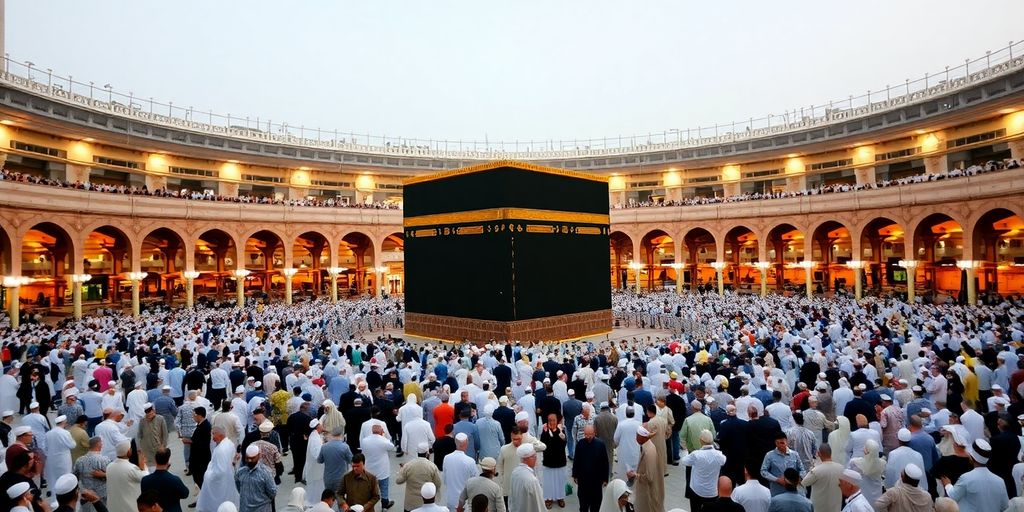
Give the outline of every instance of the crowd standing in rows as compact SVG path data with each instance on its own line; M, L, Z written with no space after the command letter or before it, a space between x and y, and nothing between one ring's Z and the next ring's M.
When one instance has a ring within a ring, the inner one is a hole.
M684 486L691 511L1024 511L1021 427L1024 422L1023 304L1018 297L986 306L907 304L886 298L804 297L626 292L612 295L616 317L643 316L669 333L623 339L555 344L525 342L474 344L416 343L371 332L399 326L400 300L363 298L335 304L317 300L292 306L249 304L243 308L159 309L135 319L111 313L52 325L31 322L15 331L0 325L5 374L0 379L0 440L5 441L0 507L47 510L52 500L65 509L132 510L273 511L279 484L295 482L288 510L380 510L394 507L393 485L404 484L404 510L538 511L565 507L567 494L575 492L581 511L664 511L681 505L666 502L666 486ZM191 489L169 468L171 435L182 438L188 477L199 490L196 501L187 505ZM670 476L669 466L686 466L685 477Z

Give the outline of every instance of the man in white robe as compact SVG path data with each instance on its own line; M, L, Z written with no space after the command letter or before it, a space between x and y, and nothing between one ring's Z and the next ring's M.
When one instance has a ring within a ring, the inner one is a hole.
M539 481L534 471L537 460L537 454L532 444L523 443L516 449L516 453L520 460L520 464L513 470L510 482L508 511L513 512L541 512L546 510L543 498L543 491Z
M232 503L237 507L239 503L239 495L234 480L234 460L236 453L235 444L226 437L224 430L220 427L213 427L211 436L216 445L211 457L211 461L204 474L204 481L197 500L197 512L217 512L218 507L223 503L228 502Z
M460 496L469 478L480 475L480 470L475 461L465 453L468 447L469 439L465 433L460 433L455 436L457 450L444 457L443 464L443 480L445 492L445 501L450 510L456 510Z
M640 446L636 440L636 433L637 429L642 423L634 417L632 409L629 409L625 420L619 422L614 433L614 441L617 452L617 456L614 471L616 477L627 481L626 473L636 469L640 458Z
M19 401L17 395L19 385L15 376L19 371L17 367L12 365L10 371L0 376L0 410L12 410L17 411L19 408Z
M108 408L103 411L104 420L96 426L95 434L102 439L102 455L113 460L116 458L116 447L122 442L126 442L131 440L125 435L128 427L120 421L125 415L119 410L113 410Z
M145 416L144 405L149 402L147 393L143 388L143 381L137 381L133 390L128 393L126 401L127 409L129 417L136 424Z
M30 403L30 413L22 418L22 424L31 428L38 447L45 451L46 447L46 434L50 429L50 425L46 417L40 413L38 401Z
M70 433L65 428L67 420L65 416L58 416L55 420L55 427L46 434L46 452L45 479L49 482L56 482L60 476L71 473L72 467L71 449L77 446Z

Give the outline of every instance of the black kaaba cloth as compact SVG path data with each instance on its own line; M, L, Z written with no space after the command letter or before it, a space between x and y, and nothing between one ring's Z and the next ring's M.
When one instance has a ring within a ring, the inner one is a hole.
M499 161L432 175L410 178L404 184L406 331L412 334L451 340L485 341L492 339L529 341L567 339L605 332L611 329L609 262L608 185L603 177L509 161Z

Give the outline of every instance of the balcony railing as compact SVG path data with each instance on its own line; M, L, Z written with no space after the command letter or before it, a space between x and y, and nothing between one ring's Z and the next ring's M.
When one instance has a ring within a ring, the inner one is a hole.
M640 134L585 139L508 141L476 141L429 139L353 133L334 129L323 129L258 117L216 113L115 90L111 84L98 85L94 82L84 82L43 69L31 61L17 61L5 55L0 83L71 105L170 128L258 142L374 155L477 160L502 159L541 160L621 155L713 146L772 136L855 119L943 96L1014 71L1024 66L1024 41L1019 41L935 73L927 73L922 77L859 94L788 110L776 114L724 123Z

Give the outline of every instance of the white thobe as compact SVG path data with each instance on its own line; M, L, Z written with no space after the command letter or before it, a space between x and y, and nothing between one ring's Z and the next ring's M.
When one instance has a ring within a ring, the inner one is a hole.
M239 501L239 495L234 480L234 459L236 452L235 444L229 438L224 438L213 451L211 460L204 474L204 482L199 494L197 502L197 512L216 512L221 504L225 502L232 502L237 508Z
M509 492L509 505L508 510L516 512L544 512L546 509L544 504L542 487L532 468L521 462L512 473Z
M0 410L7 410L18 411L19 407L19 400L17 396L18 386L17 380L13 375L5 374L0 377Z
M432 446L435 440L435 436L429 422L420 418L402 423L402 432L401 447L404 452L412 453L416 453L417 448L420 443L425 443L429 446Z
M625 480L627 471L636 469L639 463L640 455L640 446L636 440L636 435L637 429L640 425L639 421L635 419L628 419L619 423L614 434L614 440L617 450L617 455L614 472L616 476Z
M22 418L22 424L31 428L33 436L39 448L45 450L46 446L46 434L50 429L47 419L42 415L38 413L30 413Z
M67 430L58 426L51 430L46 435L46 452L45 477L48 482L56 483L58 478L63 475L71 473L72 467L71 451L76 445L75 441Z
M479 467L473 459L460 450L456 451L444 457L443 465L444 469L443 474L443 479L445 494L445 500L447 505L451 510L455 510L458 504L459 497L463 490L469 478L480 475Z
M122 442L131 440L124 434L126 428L123 424L116 422L111 419L107 419L98 424L95 430L95 434L102 439L102 455L112 459L116 459L116 445Z
M124 406L122 393L116 392L112 395L108 393L103 393L101 403L102 408L105 409L109 408L115 411L119 411L123 413L126 413Z
M869 502L864 495L858 492L848 499L847 504L842 510L842 512L874 512L874 508Z
M847 460L864 456L864 449L868 440L875 440L881 448L881 437L879 433L872 429L868 428L861 428L850 433L847 449Z
M911 463L915 464L919 468L924 468L923 458L920 453L907 446L900 446L890 452L887 458L884 476L884 484L886 489L894 487L901 481L901 474L904 468ZM927 491L927 479L922 478L919 482L919 488Z
M307 445L306 454L306 458L303 470L303 475L306 482L306 506L313 506L321 500L317 497L323 492L325 484L324 479L324 464L317 463L323 443L323 439L320 433L314 431L310 433Z
M129 419L136 420L133 422L137 423L146 414L143 407L148 401L148 395L143 389L135 389L128 393L126 402L128 410Z

